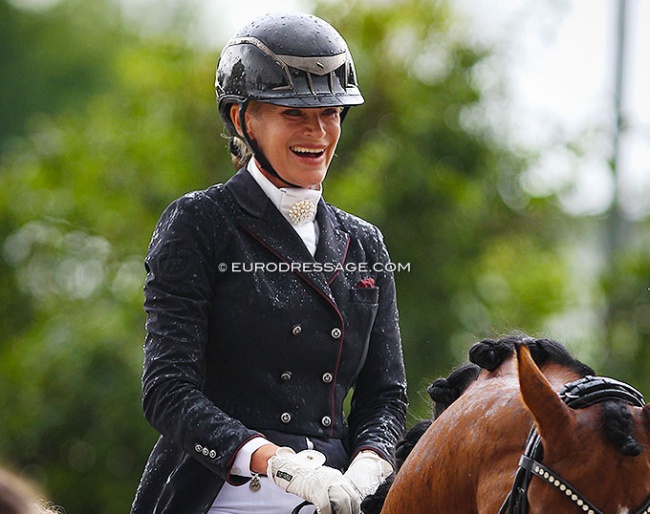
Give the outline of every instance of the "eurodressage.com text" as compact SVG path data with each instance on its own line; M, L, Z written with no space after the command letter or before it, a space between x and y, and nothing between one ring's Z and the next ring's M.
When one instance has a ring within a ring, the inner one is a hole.
M358 263L354 262L346 263L310 262L296 262L292 263L282 262L276 263L254 262L250 263L244 262L234 262L230 263L219 263L218 268L219 272L246 273L266 272L271 273L284 273L289 272L306 273L317 272L334 273L339 272L350 273L357 272L361 273L406 272L410 272L410 263Z

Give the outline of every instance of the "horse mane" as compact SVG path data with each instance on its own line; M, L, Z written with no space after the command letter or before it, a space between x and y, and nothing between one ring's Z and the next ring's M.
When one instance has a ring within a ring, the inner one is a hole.
M427 388L427 392L434 404L431 419L422 420L415 424L397 444L395 451L395 473L399 470L414 447L429 427L477 378L482 368L493 372L513 355L517 344L523 343L529 348L534 361L540 367L548 363L556 363L583 377L589 375L595 375L595 371L589 366L574 358L562 344L552 339L535 339L522 334L512 334L496 340L484 339L474 344L469 351L470 362L462 365L450 373L449 377L436 379ZM601 421L606 439L617 447L624 455L631 456L639 455L643 448L632 436L632 416L624 401L605 401L601 407ZM385 498L396 474L392 474L385 482L381 484L375 493L365 498L360 508L364 514L380 514Z
M541 339L534 339L522 334L515 334L497 340L485 339L474 344L470 350L469 355L470 361L489 371L493 371L497 368L514 353L516 344L524 343L529 348L532 358L539 367L551 362L561 365L582 376L595 374L594 370L580 361L574 358L562 344L554 340L545 338Z
M601 408L601 419L604 433L607 440L613 444L626 456L637 456L641 454L643 447L633 438L632 433L633 424L632 417L626 403L619 401L607 401L602 403Z
M438 378L427 387L427 392L429 396L434 403L433 419L437 419L444 410L452 404L457 399L458 399L477 377L480 372L480 367L472 363L463 365L454 371L446 378Z
M460 396L477 377L481 369L485 369L491 372L495 370L514 354L516 345L522 343L528 347L535 362L539 367L551 362L558 364L583 377L589 375L595 375L595 370L573 357L561 343L551 339L534 339L522 334L512 334L496 340L490 339L484 339L474 344L469 351L469 357L470 363L465 364L456 369L446 378L439 378L427 387L427 391L434 404L433 420L435 419Z

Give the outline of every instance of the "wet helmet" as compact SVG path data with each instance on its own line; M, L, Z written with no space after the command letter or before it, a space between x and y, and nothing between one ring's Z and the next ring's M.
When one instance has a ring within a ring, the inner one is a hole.
M230 117L231 105L239 104L245 141L266 169L277 176L246 132L244 121L244 113L251 100L289 107L307 108L341 106L343 118L350 106L362 104L364 100L358 87L354 65L346 43L339 33L328 23L313 15L293 13L289 14L272 13L257 19L243 27L224 47L217 68L215 85L220 116L230 136L239 137Z

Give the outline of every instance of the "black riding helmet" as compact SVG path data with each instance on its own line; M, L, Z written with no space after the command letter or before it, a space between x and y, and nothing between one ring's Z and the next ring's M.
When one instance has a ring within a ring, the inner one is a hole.
M224 47L218 64L215 83L219 113L230 137L240 137L230 118L230 107L236 103L240 105L240 117L244 140L264 169L289 184L274 170L257 145L247 134L244 115L251 100L289 107L305 108L338 106L343 108L341 115L342 120L350 106L362 104L364 100L357 84L353 61L344 39L330 24L315 16L304 14L284 14L272 13L257 19L243 27Z

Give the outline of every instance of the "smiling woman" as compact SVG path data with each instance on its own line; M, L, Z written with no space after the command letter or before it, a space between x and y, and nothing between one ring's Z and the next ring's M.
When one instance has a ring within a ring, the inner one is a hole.
M291 184L310 189L319 189L333 157L341 132L340 108L336 107L316 108L292 108L257 102L252 102L246 114L246 122L249 137L256 142L259 148L270 161L275 163L274 168L283 172L278 172L279 177L261 170L274 185L281 188ZM243 133L239 115L239 105L233 105L231 115L239 134Z
M293 23L288 23L285 14L267 15L261 27L254 22L243 29L224 47L217 70L216 85L221 117L231 137L242 141L261 167L262 173L282 181L283 185L303 187L279 175L274 165L289 164L285 162L270 163L267 154L271 149L264 132L281 128L293 132L291 145L307 150L301 153L324 152L323 166L328 167L340 134L340 123L350 107L364 102L357 85L354 65L345 41L332 27L313 16L304 16ZM247 111L252 108L256 114L253 127L257 126L256 133L252 134Z
M333 158L348 108L363 103L348 47L338 32L324 20L304 14L267 15L246 25L224 48L217 68L216 87L220 115L228 133L238 172L228 182L181 197L164 212L154 233L146 260L145 309L148 315L143 383L145 415L161 436L149 459L131 514L254 514L286 514L306 500L321 514L359 514L361 501L392 472L391 457L396 440L404 430L407 399L393 273L382 235L376 227L323 201L322 184ZM349 410L344 414L347 395L353 391Z

